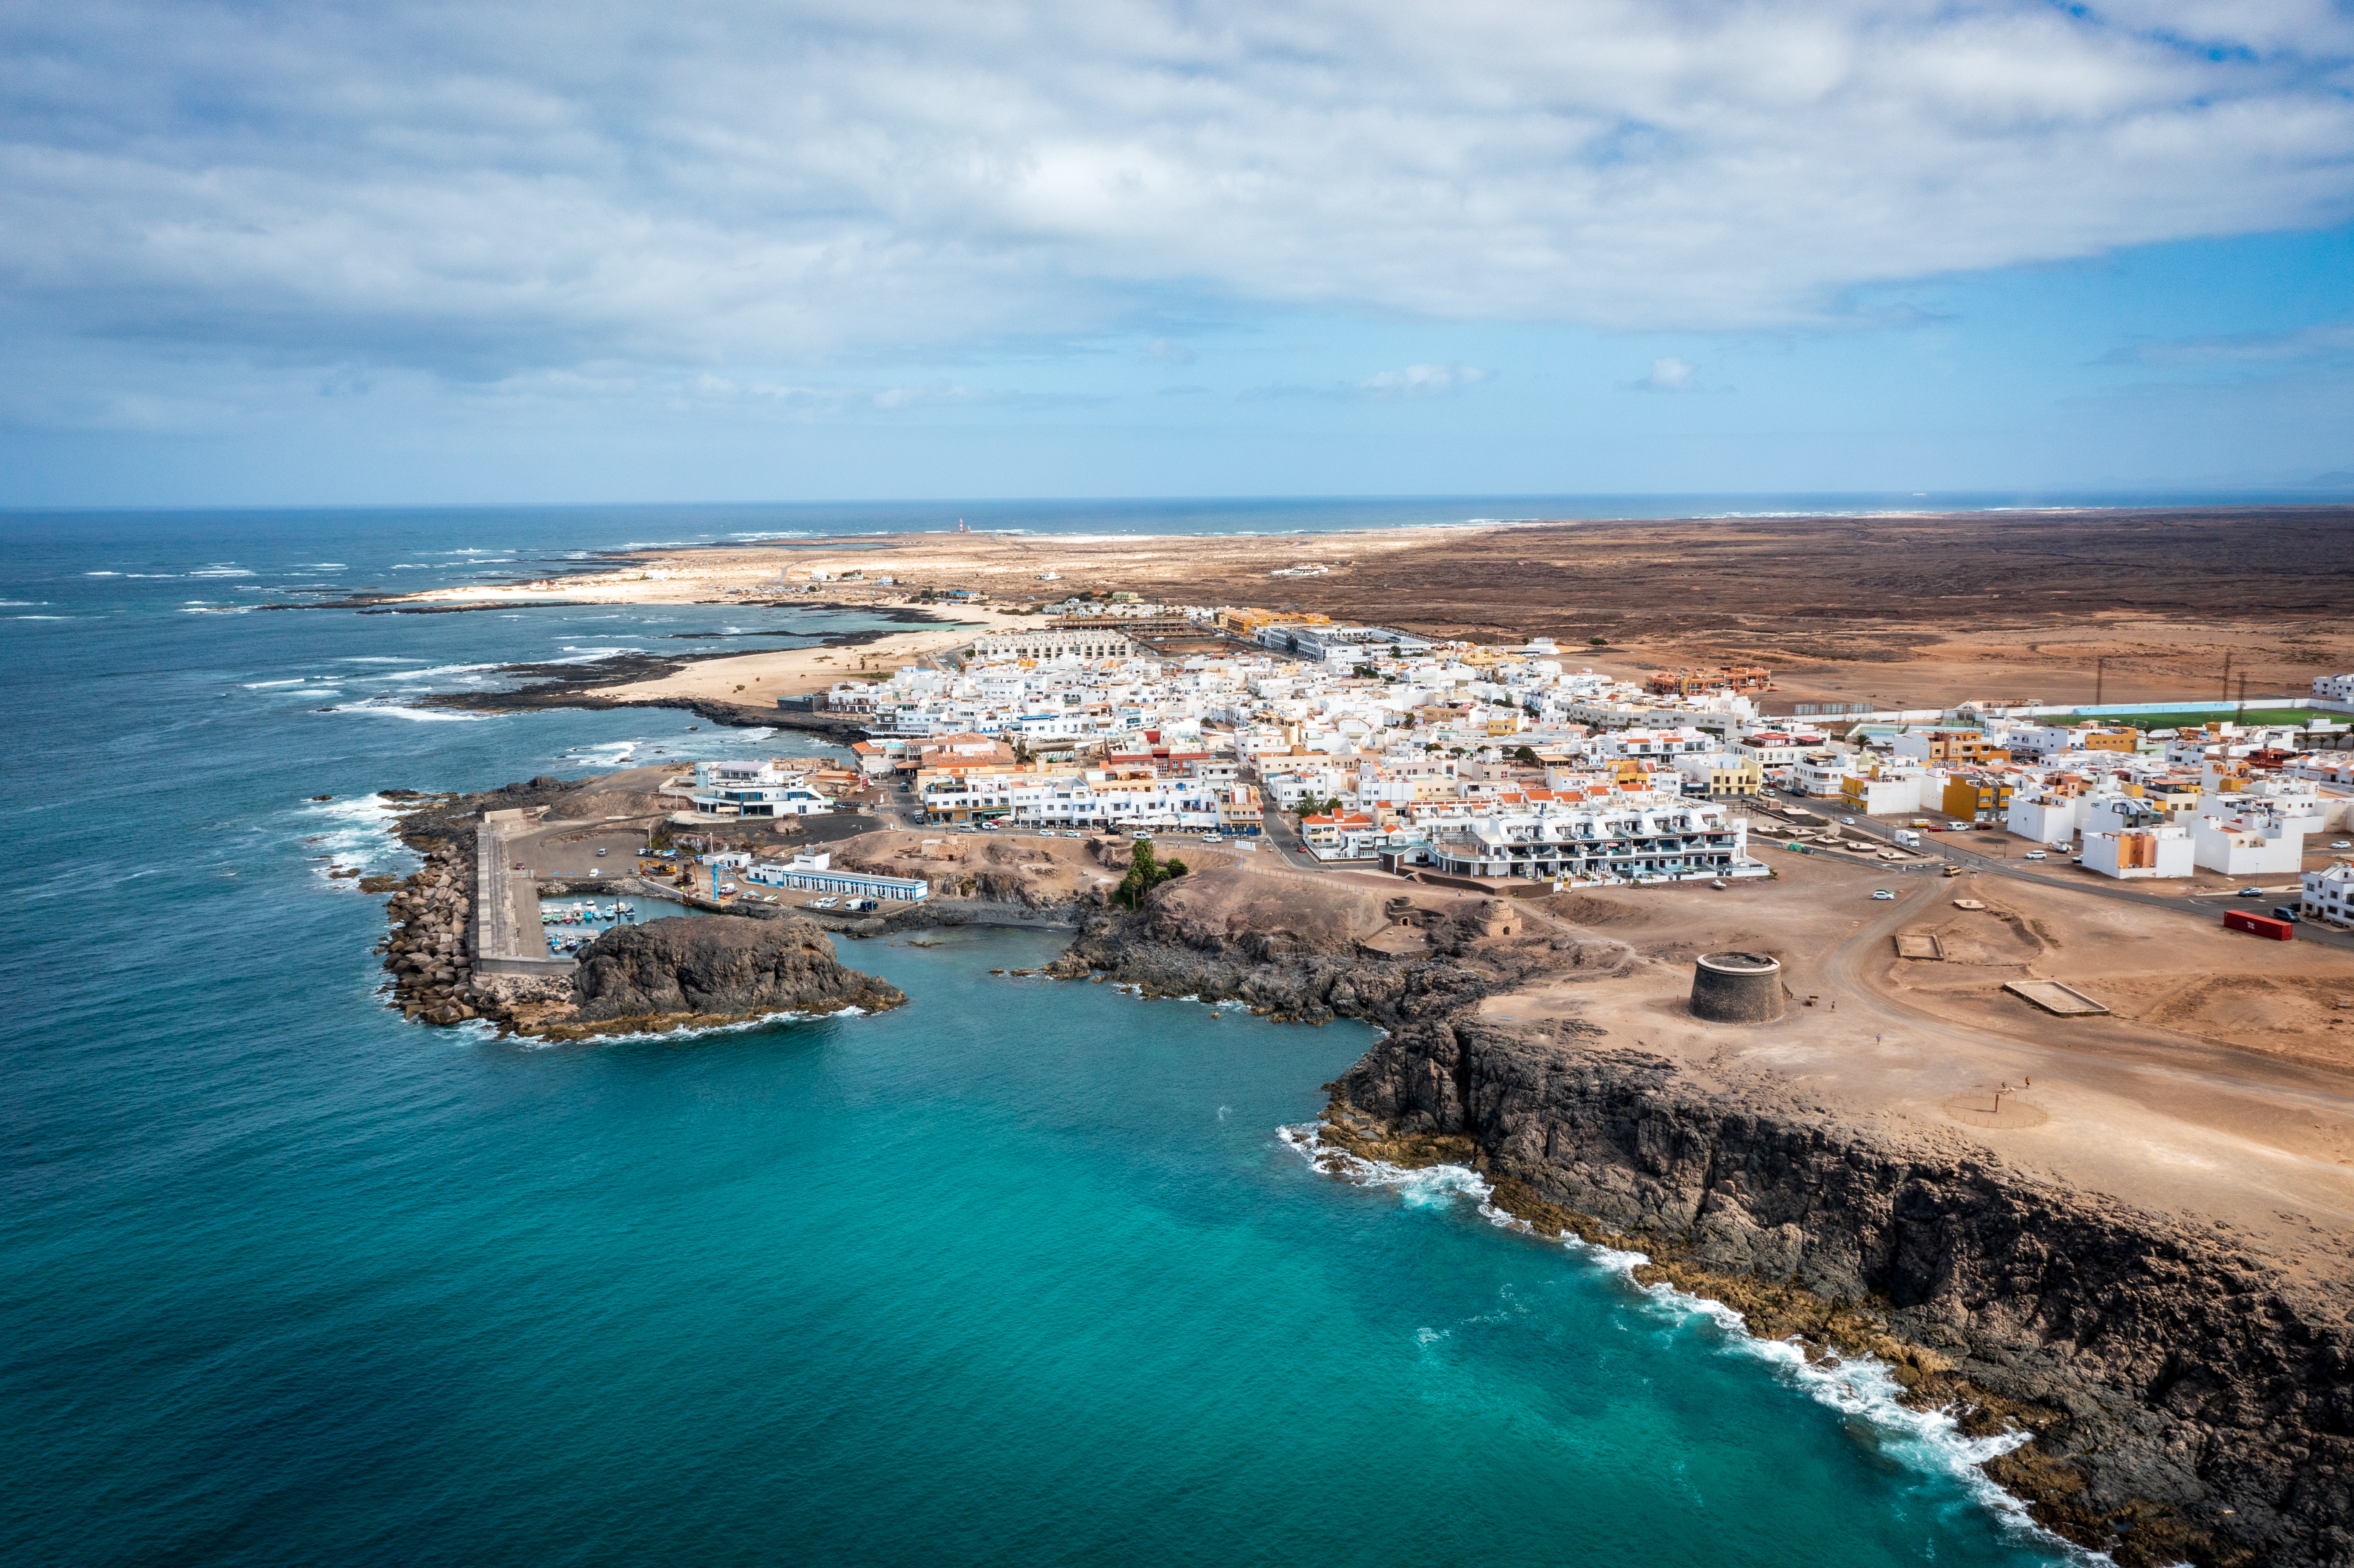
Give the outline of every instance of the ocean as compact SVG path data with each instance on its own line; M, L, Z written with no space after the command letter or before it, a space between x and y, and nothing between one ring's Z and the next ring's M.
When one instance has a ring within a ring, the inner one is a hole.
M887 508L533 510L0 516L0 683L13 874L0 907L8 1015L0 1128L0 1560L37 1564L1094 1563L2011 1565L2066 1557L1992 1496L1944 1423L1903 1413L1869 1368L1826 1375L1695 1304L1638 1290L1619 1260L1496 1224L1467 1172L1347 1182L1316 1171L1285 1136L1375 1036L1366 1026L1282 1027L1234 1011L991 973L1051 958L1051 935L986 930L842 945L912 999L889 1014L547 1049L403 1022L376 1001L381 905L331 870L406 868L376 790L454 789L754 749L766 736L661 711L438 714L410 702L505 662L854 630L857 616L714 607L403 615L257 609L302 590L436 586L563 562L594 547L796 526L864 532ZM1357 503L1196 505L1186 525L1323 526ZM1173 516L1158 506L1057 514L1074 532Z

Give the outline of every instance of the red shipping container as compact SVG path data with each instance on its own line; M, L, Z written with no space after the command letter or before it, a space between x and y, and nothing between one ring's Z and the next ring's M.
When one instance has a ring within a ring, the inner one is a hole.
M2275 917L2232 910L2223 914L2223 924L2226 928L2243 930L2260 936L2290 941L2294 937L2294 927L2291 923Z

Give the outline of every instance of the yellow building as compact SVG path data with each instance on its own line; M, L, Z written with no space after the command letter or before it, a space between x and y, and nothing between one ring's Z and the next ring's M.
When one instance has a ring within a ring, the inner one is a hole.
M2008 812L2014 787L2009 778L1992 774L1956 774L1948 778L1940 808L1946 816L1971 820L1985 812L1999 819Z
M1711 766L1707 778L1708 794L1712 799L1743 797L1759 794L1764 789L1763 767L1754 759L1744 758L1727 766Z

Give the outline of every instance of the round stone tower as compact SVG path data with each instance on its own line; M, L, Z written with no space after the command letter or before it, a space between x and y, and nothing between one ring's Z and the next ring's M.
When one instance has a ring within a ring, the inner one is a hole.
M1758 1023L1776 1021L1785 1015L1780 961L1766 954L1744 951L1724 951L1699 955L1691 996L1691 1010L1695 1016L1711 1021L1741 1023Z

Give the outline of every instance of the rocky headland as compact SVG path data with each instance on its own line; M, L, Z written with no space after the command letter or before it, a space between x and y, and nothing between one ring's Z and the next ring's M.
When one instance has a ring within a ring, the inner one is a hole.
M472 794L433 794L395 788L379 792L400 813L395 831L423 860L407 879L372 878L361 885L369 892L387 892L389 929L379 948L391 978L389 999L411 1021L445 1025L482 1019L507 1031L557 1040L739 1022L777 1014L881 1011L907 1001L896 987L840 964L822 927L807 917L721 914L613 927L582 951L572 971L534 975L476 973L472 916L476 875L476 827L485 812L539 809L600 821L660 816L661 801L618 787L627 773L576 781L544 776Z
M658 920L608 929L581 952L568 1015L536 1018L530 1032L544 1038L574 1039L599 1033L652 1032L743 1022L785 1012L880 1012L902 1004L907 999L895 986L841 964L822 927L805 918L762 920L720 915Z
M1051 972L1136 984L1145 994L1241 1000L1270 1016L1311 1023L1345 1015L1382 1023L1389 1033L1334 1085L1318 1139L1336 1171L1356 1158L1408 1167L1464 1164L1492 1183L1494 1203L1534 1229L1646 1255L1636 1278L1728 1304L1759 1337L1796 1340L1810 1357L1871 1357L1885 1366L1916 1408L1948 1410L1967 1435L2024 1437L1984 1468L2049 1531L2130 1567L2354 1563L2354 1337L2340 1294L2285 1270L2238 1235L2015 1170L1964 1139L1882 1119L1844 1118L1768 1076L1697 1072L1572 1019L1516 1025L1482 1018L1476 1004L1538 974L1612 977L1630 957L1620 943L1528 927L1494 903L1469 902L1424 922L1419 947L1385 956L1366 935L1379 922L1344 893L1326 899L1323 921L1272 920L1247 899L1199 887L1156 894L1138 914L1098 913Z
M1576 1013L1517 1023L1493 1015L1540 987L1594 996L1660 959L1640 928L1569 903L1549 913L1510 901L1211 861L1124 911L1105 896L1124 842L1045 844L885 832L837 846L843 863L934 881L935 900L856 923L852 934L975 921L1078 927L1052 975L1135 986L1143 995L1238 1001L1281 1022L1365 1019L1388 1033L1335 1084L1318 1135L1326 1166L1464 1164L1490 1182L1495 1203L1531 1227L1645 1255L1635 1278L1725 1303L1760 1337L1794 1340L1811 1357L1872 1358L1920 1408L1947 1410L1967 1435L2020 1439L1984 1467L2049 1531L2133 1568L2354 1565L2354 1339L2341 1278L2288 1266L2244 1232L2019 1166L1949 1128L1834 1107L1769 1066L1674 1059ZM556 1037L896 1003L897 991L839 964L817 923L792 916L660 922L610 931L586 951L571 993L506 1012L505 1022ZM468 799L421 798L408 822L427 863L395 896L388 958L402 1006L430 1020L482 1005L462 961L472 837L450 831L484 806L530 805L578 786L548 779Z

